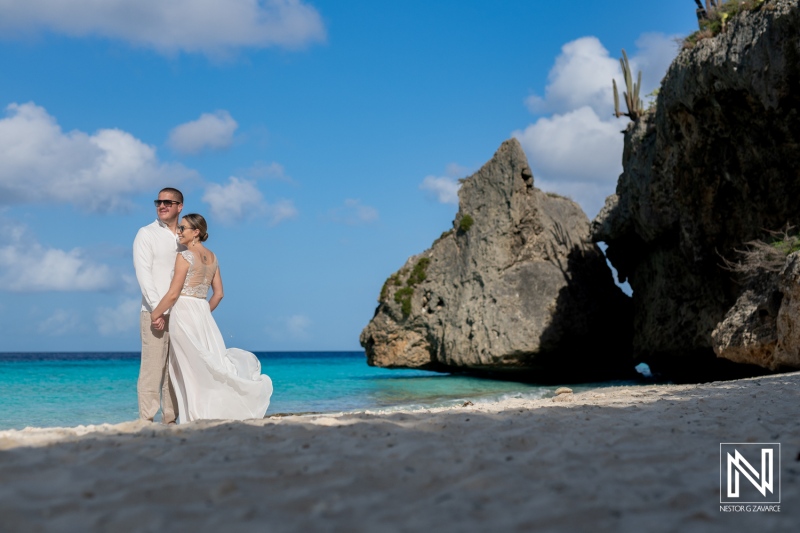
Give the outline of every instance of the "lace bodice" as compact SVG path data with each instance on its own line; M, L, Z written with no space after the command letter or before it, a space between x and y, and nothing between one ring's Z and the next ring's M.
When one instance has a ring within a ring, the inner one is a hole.
M186 250L179 253L190 265L181 293L184 296L189 296L206 299L209 288L218 268L217 260L216 256L212 254L211 260L206 264L191 251Z

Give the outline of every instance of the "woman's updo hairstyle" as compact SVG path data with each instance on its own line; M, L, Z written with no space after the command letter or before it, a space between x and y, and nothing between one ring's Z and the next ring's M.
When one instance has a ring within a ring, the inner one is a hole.
M199 234L198 238L201 242L205 242L209 236L207 232L207 225L206 221L202 215L196 214L188 214L183 217L193 228L199 230L200 234Z

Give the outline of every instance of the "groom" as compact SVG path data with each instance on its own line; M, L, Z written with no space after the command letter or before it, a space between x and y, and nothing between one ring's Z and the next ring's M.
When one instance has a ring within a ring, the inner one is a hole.
M152 421L161 406L163 424L176 423L177 414L177 401L168 370L168 359L170 350L168 329L169 315L165 314L166 325L163 330L153 329L151 322L151 314L169 288L177 253L185 248L177 241L177 225L183 206L183 195L179 190L172 188L163 188L155 201L157 219L152 223L139 229L133 244L133 256L135 272L142 294L140 325L142 343L141 364L137 387L140 418Z

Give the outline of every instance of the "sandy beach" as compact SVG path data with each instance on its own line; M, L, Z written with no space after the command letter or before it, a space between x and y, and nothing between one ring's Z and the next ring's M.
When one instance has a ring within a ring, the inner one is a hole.
M794 531L800 523L800 372L759 378L697 385L660 385L608 388L538 400L511 400L421 411L273 417L258 421L238 422L208 421L170 427L140 422L70 428L28 429L0 432L0 530L4 531L460 531ZM719 444L723 442L781 442L781 512L720 512Z

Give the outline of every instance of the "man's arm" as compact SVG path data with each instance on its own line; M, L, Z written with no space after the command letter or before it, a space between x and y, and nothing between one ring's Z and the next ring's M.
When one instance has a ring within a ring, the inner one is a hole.
M136 276L138 282L142 293L151 310L155 309L160 300L154 281L152 272L153 260L152 237L147 235L145 229L140 229L136 236L133 245L133 260Z

